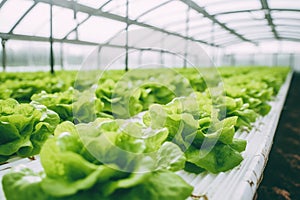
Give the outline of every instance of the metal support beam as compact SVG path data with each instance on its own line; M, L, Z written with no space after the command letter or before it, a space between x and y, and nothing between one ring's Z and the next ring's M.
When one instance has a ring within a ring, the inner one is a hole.
M60 43L60 58L61 70L64 70L64 56L63 43Z
M231 54L231 66L235 66L236 62L235 61L235 55L233 54Z
M125 54L125 71L128 71L128 61L129 57L128 52L129 32L128 34L129 29L128 31L129 25L129 20L128 22L129 18L129 0L126 0L126 27L125 32L126 30L125 34L126 33L125 50L126 51Z
M275 53L273 55L273 64L272 62L273 66L277 66L278 64L278 55L279 54Z
M253 41L246 38L242 35L238 33L234 30L230 28L223 23L222 23L219 21L213 16L208 13L204 8L199 6L198 4L191 0L189 1L183 0L179 0L182 2L188 5L193 9L204 16L212 21L216 24L217 24L224 29L228 31L232 34L234 35L240 39L246 42L254 43Z
M126 17L125 17L107 12L106 12L96 9L86 6L77 3L77 11L80 12L86 13L88 14L93 13L93 16L97 16L106 18L126 23L127 21ZM131 25L136 25L142 27L147 28L164 33L182 38L186 40L188 40L213 46L218 46L208 42L200 40L190 37L186 37L178 33L173 32L165 30L161 28L151 25L128 18L128 24ZM52 0L52 4L58 6L65 8L72 9L72 2L64 0ZM49 0L33 0L36 2L41 2L45 3L50 4Z
M138 66L142 65L142 62L143 58L142 60L143 54L143 50L141 50L139 51L138 60Z
M255 54L253 53L251 54L250 55L250 65L254 66L255 64Z
M294 69L295 65L295 54L293 53L291 54L290 55L289 64L292 69Z
M276 30L275 26L273 22L273 20L270 13L271 12L267 1L265 0L260 0L262 6L262 10L263 9L265 13L265 17L268 22L268 24L270 27L274 35L274 36L277 40L280 39L280 38Z
M74 19L76 23L75 30L74 29L75 33L75 39L78 39L78 25L79 23L77 19L77 0L72 0L73 4L73 19Z
M211 33L211 41L209 42L215 43L215 24L216 23L212 22ZM211 49L211 59L213 64L215 64L215 54L214 56L215 52L215 50L212 46Z
M53 44L53 6L51 3L50 8L50 39L49 37L50 43L50 73L53 74L54 74L54 59Z
M96 55L97 59L96 57L97 61L97 66L96 66L100 71L102 63L101 60L101 53L102 47L100 44L97 49L97 57Z
M7 1L7 0L3 0L0 4L0 9Z
M162 37L160 43L161 41L161 47L162 49L160 53L160 64L163 65L164 65L165 61L164 63L164 51L163 53L164 45L164 39L166 38Z
M189 28L190 16L190 12L191 8L188 4L188 7L186 11L186 15L185 28L185 36L188 37L189 35ZM184 57L183 68L186 68L187 66L187 59L189 45L188 47L188 41L185 41ZM212 41L211 43L213 43Z
M2 48L2 61L3 71L6 71L6 40L4 39L3 38L1 42Z
M36 36L25 35L17 34L11 34L0 32L0 38L7 40L11 39L12 40L30 41L45 42L49 42L49 38L48 37ZM104 43L89 42L89 41L78 40L62 39L53 38L53 42L61 43L61 42L69 44L81 45L96 46L100 45L100 46L116 48L124 49L124 45L119 45ZM220 44L220 46L226 47L240 43L241 42L236 40L232 41L232 40ZM300 42L300 39L295 37L281 37L281 40L297 42ZM257 41L261 41L272 40L275 38L267 37L263 37L261 38L254 39ZM128 46L129 49L142 50L147 50L150 48L141 48L133 46ZM153 51L157 51L159 50L153 49L151 50Z

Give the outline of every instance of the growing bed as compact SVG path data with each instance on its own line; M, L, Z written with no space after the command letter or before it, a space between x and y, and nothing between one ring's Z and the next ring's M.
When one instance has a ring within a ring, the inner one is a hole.
M292 73L290 73L275 98L270 103L272 107L271 111L264 117L260 116L256 120L252 125L250 132L240 129L235 133L234 138L243 139L247 141L247 146L245 151L241 153L243 157L243 161L239 165L228 171L224 172L220 172L216 174L206 171L199 174L190 173L183 171L175 172L178 174L188 183L195 187L190 198L195 199L252 199L255 193L257 187L260 182L272 143L273 138L276 128L289 86L292 77ZM28 158L21 159L16 157L8 160L7 163L0 165L0 179L12 169L10 168L17 168L22 164L36 172L41 171L42 169L39 156L35 156L34 159L26 159ZM1 189L0 199L6 199Z

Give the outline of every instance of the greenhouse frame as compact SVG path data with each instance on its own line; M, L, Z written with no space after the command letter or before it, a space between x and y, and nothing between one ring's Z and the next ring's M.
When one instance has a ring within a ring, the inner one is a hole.
M300 3L295 0L70 0L0 0L0 81L0 200L67 200L74 199L129 200L133 199L166 200L209 200L296 199L300 196L299 183L300 105L299 87L300 81Z
M45 42L50 43L49 54L49 61L52 69L54 64L53 43L99 46L108 46L116 48L144 50L134 44L129 45L128 36L122 44L111 41L120 34L130 34L131 29L145 28L155 32L161 32L166 36L170 35L205 45L204 49L216 48L221 51L227 47L238 44L245 43L245 48L259 49L260 42L271 41L278 41L280 48L285 48L285 41L299 42L298 32L297 34L299 6L295 1L284 2L275 0L245 1L241 2L227 1L174 1L170 0L164 1L105 1L62 1L56 0L50 1L46 0L24 1L4 0L0 3L2 23L0 34L2 41L2 65L4 69L7 65L7 49L11 40L19 40ZM289 52L284 58L289 61L283 61L277 53L272 54L270 63L274 64L282 62L291 65L298 61L295 53ZM238 57L233 54L226 55L227 61L234 65ZM249 64L256 62L255 53L250 52L248 56ZM94 34L87 27L94 23L99 24ZM55 62L63 64L64 51L58 50L60 59ZM36 19L39 13L43 13L43 16ZM161 14L164 20L157 20ZM111 29L107 27L111 24ZM225 55L223 51L223 61Z

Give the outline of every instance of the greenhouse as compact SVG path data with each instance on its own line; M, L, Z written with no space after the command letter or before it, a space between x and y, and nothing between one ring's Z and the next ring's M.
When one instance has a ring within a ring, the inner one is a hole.
M141 200L206 200L297 199L300 195L299 151L300 133L299 119L300 49L300 3L293 0L80 0L0 0L0 81L0 200L81 200L90 199L113 200Z

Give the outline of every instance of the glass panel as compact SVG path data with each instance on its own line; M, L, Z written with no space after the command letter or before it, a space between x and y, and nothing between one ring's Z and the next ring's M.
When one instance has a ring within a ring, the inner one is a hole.
M79 27L78 32L79 30L79 37L81 40L97 42L98 43L102 43L106 41L106 40L110 38L120 30L125 28L125 24L117 21L104 18L98 17L93 16Z
M28 9L33 3L32 1L16 0L9 0L11 1L7 1L0 10L0 32L9 32L11 29L15 24Z
M50 15L50 7L48 4L42 3L38 3L28 14L16 28L14 32L15 33L29 35L33 35L49 37L50 35L50 27L49 23Z
M299 9L300 7L299 1L295 0L270 0L268 1L270 8L282 8L280 9L286 8Z
M109 0L77 0L78 3L81 4L94 8L98 9L99 8Z

